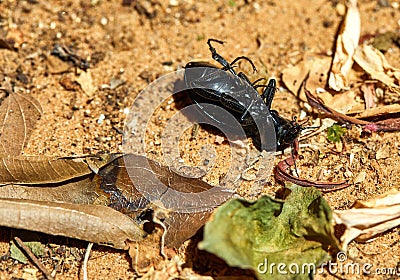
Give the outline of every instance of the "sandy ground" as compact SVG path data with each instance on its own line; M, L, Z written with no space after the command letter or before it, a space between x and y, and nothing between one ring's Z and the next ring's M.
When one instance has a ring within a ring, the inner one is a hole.
M119 1L0 1L0 38L13 39L15 50L0 49L0 80L11 79L16 86L30 92L41 104L44 112L24 152L28 155L66 156L108 152L121 152L122 134L126 114L138 93L158 77L181 68L190 60L203 58L209 60L210 55L206 42L207 38L217 38L227 43L217 48L229 62L238 56L245 55L253 60L259 72L248 75L253 80L258 77L276 77L278 81L283 70L299 61L305 53L332 53L338 27L343 17L341 1L240 1L162 1ZM380 133L363 135L355 128L348 134L345 154L325 153L316 165L309 164L316 151L309 147L301 150L302 159L296 164L303 177L312 178L326 170L333 170L329 179L335 179L349 169L355 174L366 170L366 180L343 190L324 195L333 209L348 209L356 199L373 198L392 188L398 188L400 179L399 164L399 133ZM42 242L49 245L47 256L41 260L50 271L57 267L57 279L76 279L80 273L86 242L55 237L40 235ZM377 267L393 268L399 265L400 246L398 229L394 229L367 243L351 243L349 256L357 263L370 263ZM95 245L88 267L89 279L126 279L135 277L127 253ZM200 275L238 275L246 273L228 267L222 262L192 248L189 254L185 246L177 250L179 256L185 256L185 272L176 272L172 261L156 269L152 279L163 279L167 271L176 276L194 271ZM397 2L385 8L376 1L362 1L359 5L362 23L362 35L372 35L389 31L399 32L400 12ZM51 66L50 53L56 43L71 47L77 55L88 60L95 90L75 88L68 90L65 84L76 79L79 74L74 67L62 74L56 73L63 65ZM16 230L0 228L0 256L6 255L0 262L0 279L22 278L31 279L27 274L32 266L19 264L6 257L10 239ZM282 87L272 106L288 119L299 115L302 107L293 95ZM215 144L216 135L200 127L196 143L190 143L190 137L183 137L181 147L193 144L193 150L206 143L216 145L221 152L215 166L223 166L225 159L224 145ZM400 67L400 48L393 43L385 55L392 65ZM307 144L321 143L328 149L335 149L326 139L326 132L303 141ZM338 273L343 279L390 279L390 275L380 276L347 275ZM159 117L166 119L178 110L175 101L160 111ZM279 187L272 178L262 191L267 194L274 194ZM375 160L376 151L385 144L391 156ZM155 136L149 157L161 160ZM126 82L115 89L105 86L118 79ZM349 167L349 156L352 152L357 155L356 165ZM196 157L183 151L185 160L196 164ZM217 168L209 178L211 182L221 171ZM326 273L317 278L335 279ZM157 132L156 121L152 128Z

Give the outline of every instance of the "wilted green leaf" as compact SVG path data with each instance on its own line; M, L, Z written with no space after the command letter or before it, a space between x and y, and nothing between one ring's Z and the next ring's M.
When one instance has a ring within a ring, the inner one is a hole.
M24 253L17 247L13 241L11 241L10 251L11 257L12 258L22 263L27 264L28 260ZM44 245L37 241L31 241L27 242L23 242L32 252L35 256L40 257L44 255L45 251Z
M327 133L327 139L333 142L339 142L341 141L341 137L346 133L347 129L337 124L333 124L332 126L328 128Z
M320 192L313 188L305 188L294 185L289 187L292 191L285 201L265 196L256 201L248 201L240 199L231 200L219 207L205 227L204 239L200 244L200 248L208 251L224 259L229 265L244 268L253 268L256 272L259 279L309 279L308 272L314 272L317 267L330 257L326 250L330 246L337 248L337 241L333 235L332 216L330 207L322 197ZM278 273L278 263L285 274ZM301 274L303 268L305 273Z

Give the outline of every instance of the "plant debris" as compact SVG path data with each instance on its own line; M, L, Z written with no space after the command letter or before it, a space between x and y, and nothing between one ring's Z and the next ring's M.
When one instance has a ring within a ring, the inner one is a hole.
M327 138L329 141L336 142L340 142L342 137L346 133L347 129L340 126L341 125L335 124L328 128L327 133Z

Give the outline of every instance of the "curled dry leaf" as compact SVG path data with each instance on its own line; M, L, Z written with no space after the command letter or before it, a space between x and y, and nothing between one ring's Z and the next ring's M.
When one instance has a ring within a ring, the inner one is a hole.
M346 226L346 229L341 238L343 249L346 250L349 243L354 239L358 241L366 241L388 230L400 225L400 192L396 190L391 190L391 191L377 198L365 202L357 201L352 209L344 210L335 210L333 214L334 222L337 224L342 224Z
M349 84L348 78L353 64L353 55L357 47L360 36L361 22L356 0L348 0L346 3L347 7L347 11L336 41L336 49L332 64L328 83L333 90L340 91L347 88Z
M394 91L400 94L400 69L395 68L390 65L387 61L383 54L372 46L365 44L358 47L354 55L354 59L358 65L374 79L379 81L383 83Z
M31 134L35 124L42 114L42 108L36 99L27 94L18 93L14 92L9 94L3 101L0 106L0 155L7 155L16 156L20 155L25 145Z
M16 199L6 199L0 198L0 225L10 227L43 232L54 235L61 235L84 240L120 249L124 249L126 245L125 240L138 241L143 238L144 233L138 225L125 215L108 207L99 205L91 205L64 203L58 202L31 201Z

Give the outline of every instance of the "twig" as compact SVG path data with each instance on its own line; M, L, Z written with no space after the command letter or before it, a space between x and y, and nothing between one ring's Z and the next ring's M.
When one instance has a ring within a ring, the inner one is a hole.
M161 237L161 248L160 252L162 256L163 256L165 260L168 260L168 258L165 253L164 251L165 241L165 237L168 231L167 227L166 226L158 217L154 216L153 218L153 222L159 225L163 228L163 233Z
M54 278L45 267L33 253L29 247L27 247L19 237L14 237L14 239L18 245L25 253L39 270L44 274L46 278L50 280L54 280Z
M295 140L292 150L293 150L292 156L279 162L275 168L275 178L279 181L284 182L286 181L294 183L301 186L308 187L314 187L318 188L321 192L327 192L339 190L348 187L348 183L346 181L336 182L329 182L311 181L301 178L295 177L288 173L290 167L295 165L295 161L298 156L298 140Z
M83 280L88 280L87 268L87 264L90 256L91 249L93 245L93 244L94 243L90 242L87 247L84 258L83 265L82 270L83 268Z
M162 256L163 256L165 260L168 260L168 258L164 251L165 241L165 236L167 235L168 231L168 230L167 226L163 223L162 219L164 219L169 216L168 210L159 208L154 211L153 219L153 222L159 225L163 228L163 233L161 237L161 248L160 252Z

